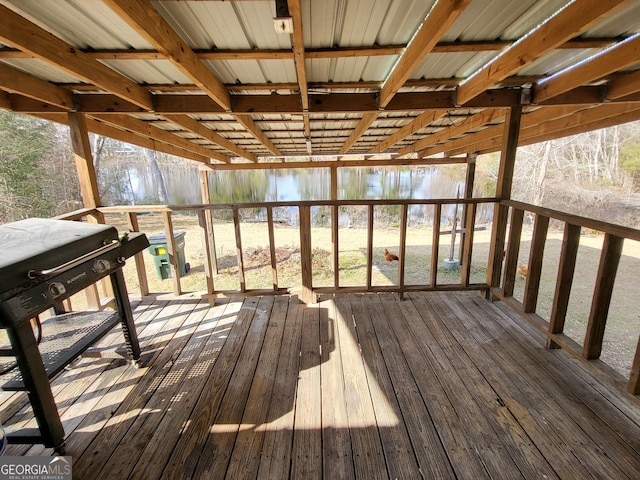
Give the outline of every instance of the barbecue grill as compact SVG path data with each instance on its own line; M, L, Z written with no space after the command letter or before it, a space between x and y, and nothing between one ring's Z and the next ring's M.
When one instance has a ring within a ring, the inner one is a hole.
M62 453L64 449L64 432L49 383L52 378L119 323L122 327L125 344L129 358L136 364L140 357L140 349L122 270L125 259L145 249L150 244L144 234L128 234L122 240L113 226L58 220L33 218L0 226L0 328L6 330L10 346L0 356L0 387L5 390L26 390L39 428L8 433L9 443L41 443ZM62 301L107 276L111 278L117 311L64 313ZM38 322L38 336L33 331L32 320L48 309L53 309L56 314L42 323Z

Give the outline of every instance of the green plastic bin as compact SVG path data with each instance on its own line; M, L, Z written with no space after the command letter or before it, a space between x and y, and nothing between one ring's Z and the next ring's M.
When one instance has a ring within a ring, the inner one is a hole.
M158 278L165 279L172 277L171 272L169 255L166 236L164 233L148 236L150 246L147 248L153 258ZM185 260L185 253L184 251L186 231L178 231L174 233L174 238L180 276L184 276L190 269L190 265Z

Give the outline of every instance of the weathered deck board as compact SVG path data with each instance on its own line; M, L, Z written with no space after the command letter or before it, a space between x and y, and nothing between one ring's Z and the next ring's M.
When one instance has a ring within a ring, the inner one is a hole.
M191 299L139 302L134 312L143 352L143 368L137 369L118 358L85 358L53 380L53 388L67 435L67 453L73 457L74 478L136 478L140 479L191 478L327 478L640 478L640 400L609 384L563 350L546 350L544 336L514 313L473 293L409 293L400 302L393 293L322 296L320 304L305 306L290 296L220 300L217 305ZM1 395L4 426L33 424L31 412L22 395ZM41 446L9 445L7 455L50 455L52 451ZM116 329L100 343L100 349L121 345L121 333Z

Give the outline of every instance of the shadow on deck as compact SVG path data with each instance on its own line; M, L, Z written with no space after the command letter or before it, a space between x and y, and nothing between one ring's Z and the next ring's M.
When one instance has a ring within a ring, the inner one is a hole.
M66 452L73 457L74 478L208 478L474 478L640 478L640 402L595 376L589 368L562 350L546 350L544 337L500 303L491 304L475 292L408 293L402 302L393 294L359 294L326 296L316 305L306 306L288 296L219 300L215 306L193 299L141 301L134 310L143 353L142 368L136 369L120 359L85 358L53 381L53 389L67 435ZM14 429L33 422L24 395L2 393L4 425ZM51 450L36 446L9 445L6 455L50 455ZM99 345L117 345L122 335L116 330Z

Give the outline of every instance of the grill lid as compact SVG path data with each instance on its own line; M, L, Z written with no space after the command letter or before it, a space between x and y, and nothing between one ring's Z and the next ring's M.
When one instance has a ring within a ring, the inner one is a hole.
M5 292L29 281L28 272L32 270L44 270L53 268L97 249L107 243L118 239L118 233L115 227L107 225L85 223L72 221L34 218L0 225L0 292Z

